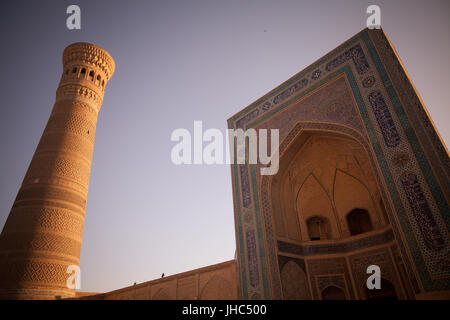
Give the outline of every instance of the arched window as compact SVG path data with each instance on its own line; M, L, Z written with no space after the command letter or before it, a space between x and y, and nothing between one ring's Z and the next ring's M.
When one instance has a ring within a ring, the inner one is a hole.
M368 211L364 209L355 209L348 213L347 216L347 221L351 236L352 235L356 235L371 231L373 230L373 228Z
M85 78L86 73L86 69L84 67L81 71L80 76L83 78Z
M92 81L94 81L94 71L90 71L89 74L89 79Z
M99 85L101 84L101 77L99 74L97 77L96 84Z
M319 240L330 239L330 227L327 219L323 217L315 216L317 217L312 217L307 220L307 224L309 236L311 240Z
M341 289L339 287L333 286L329 286L323 290L322 293L322 299L325 300L344 300L346 299L345 292Z

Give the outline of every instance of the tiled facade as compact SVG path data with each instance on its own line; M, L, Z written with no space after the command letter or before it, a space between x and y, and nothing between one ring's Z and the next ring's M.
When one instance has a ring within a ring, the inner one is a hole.
M232 165L239 278L242 299L286 299L283 284L281 261L292 260L306 277L305 287L313 298L321 299L321 289L327 283L343 289L346 298L367 299L361 288L367 264L381 264L386 279L392 283L399 298L448 297L450 288L449 239L449 156L387 37L382 30L370 30L366 29L229 119L229 128L280 129L280 172L283 167L283 157L289 157L291 146L304 139L305 135L327 134L346 137L357 142L365 150L374 178L376 189L371 195L379 198L384 205L388 220L385 229L380 226L357 241L350 237L347 243L340 243L346 238L344 234L320 245L311 245L299 236L282 241L279 230L282 225L277 219L283 205L274 204L273 189L275 181L282 178L259 175L259 165Z

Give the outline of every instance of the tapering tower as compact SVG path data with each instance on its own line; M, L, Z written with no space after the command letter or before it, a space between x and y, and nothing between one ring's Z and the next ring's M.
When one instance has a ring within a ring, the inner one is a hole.
M67 281L70 275L66 272L69 266L79 264L84 219L97 118L103 99L106 84L115 71L115 64L111 56L100 47L87 43L74 43L65 49L63 55L63 73L57 90L55 103L49 119L20 188L0 237L0 298L15 299L53 299L57 297L73 297L76 290L68 288Z

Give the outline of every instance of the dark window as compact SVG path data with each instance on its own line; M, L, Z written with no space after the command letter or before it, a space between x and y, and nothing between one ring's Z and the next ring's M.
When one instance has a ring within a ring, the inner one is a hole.
M345 292L341 289L335 286L329 286L322 291L322 299L325 300L344 300L346 299Z
M353 210L347 214L347 221L351 236L352 235L356 235L371 231L373 230L373 228L368 211L364 209L355 209Z
M312 217L307 220L307 224L309 236L311 240L319 240L330 239L330 229L329 224L327 219L323 217Z

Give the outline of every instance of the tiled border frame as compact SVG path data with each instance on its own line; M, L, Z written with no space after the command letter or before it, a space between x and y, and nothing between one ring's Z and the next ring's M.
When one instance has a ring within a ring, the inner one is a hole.
M344 50L357 42L362 40L369 55L376 67L377 75L381 80L384 86L384 91L388 96L397 116L401 123L401 128L406 134L409 143L413 149L414 157L420 167L425 182L430 189L436 204L442 212L448 212L448 204L432 169L415 133L410 127L415 129L418 124L411 125L398 98L397 93L381 60L370 34L374 34L378 42L385 39L385 43L389 43L382 31L374 31L364 30L318 61L231 118L228 122L230 128L249 127L242 124L242 119L250 115L248 121L265 118L273 112L267 103L268 99L280 94L301 78L309 74L316 75L324 71L320 66L336 56ZM271 239L264 239L263 223L259 206L259 195L254 166L250 166L251 176L250 191L253 196L251 208L243 208L240 201L240 175L237 165L232 165L233 194L234 198L237 248L238 252L238 265L242 298L275 298L280 297L279 293L275 292L273 283L269 284L269 279L276 282L277 275L268 269L266 256L275 254L267 251L266 246ZM408 245L408 253L400 240L399 246L407 266L413 261L418 271L422 286L425 291L448 290L450 285L448 281L442 281L431 279L426 269L426 265L421 252L414 240L412 231L405 221L400 221L402 235L406 238ZM246 249L244 245L244 236L242 216L245 210L249 216L249 211L254 213L255 219L253 232L257 231L257 274L260 280L256 287L248 285L248 268L246 258ZM406 216L397 191L387 164L388 160L385 156L367 115L364 117L368 137L377 156L377 160L382 171L384 180L387 185L397 213ZM432 159L433 169L437 170L435 163L441 164L444 171L449 162L447 154L439 139L436 139L437 134L432 130L427 132L429 140L434 141L431 151L427 150L428 158L440 153L440 159ZM353 72L347 67L346 73L359 106L360 112L367 112L363 101ZM298 98L298 93L309 91L308 85L304 85L299 92L295 91L293 96ZM420 125L430 129L429 118L422 119ZM449 220L448 215L442 217L447 225ZM393 51L396 58L395 53L389 44L387 49ZM289 95L285 100L293 99ZM416 292L420 289L415 284ZM409 83L405 73L404 78ZM320 75L315 79L320 79ZM413 283L415 279L411 279Z

